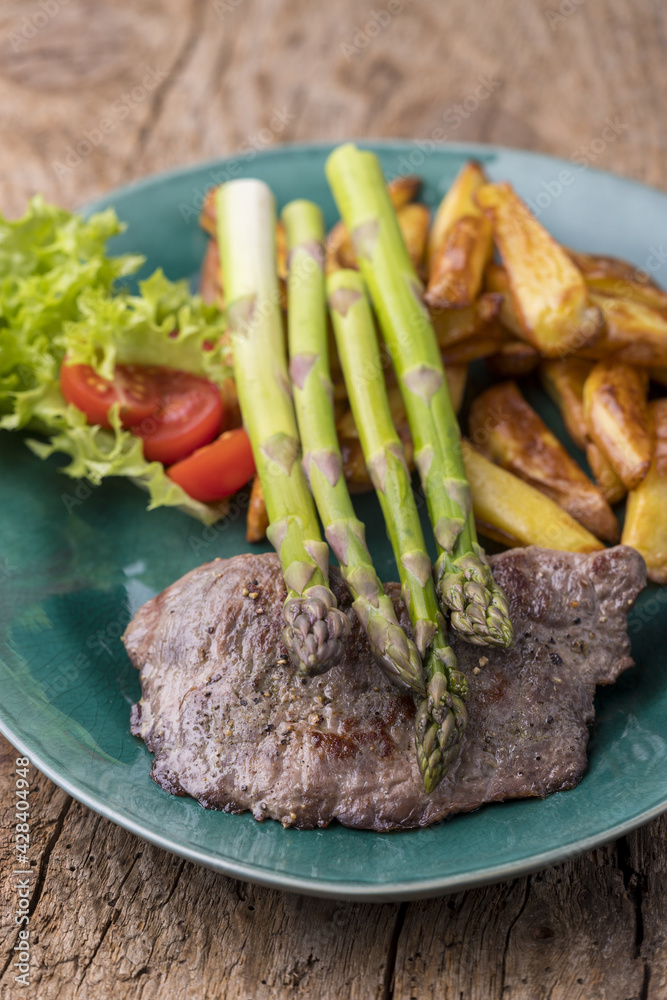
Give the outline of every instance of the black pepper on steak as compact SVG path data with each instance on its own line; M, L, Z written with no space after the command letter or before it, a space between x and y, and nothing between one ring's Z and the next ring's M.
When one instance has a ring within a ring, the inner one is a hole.
M469 724L459 761L434 793L426 796L420 780L413 743L414 706L410 697L389 686L371 656L339 574L332 569L332 587L353 625L342 663L305 684L299 683L281 645L282 609L285 591L277 556L245 555L206 564L187 574L139 609L124 636L126 648L141 677L142 699L132 710L131 728L155 755L152 778L170 793L192 795L205 807L237 812L251 809L258 820L270 817L300 827L325 826L335 819L348 826L379 831L426 825L454 813L473 810L485 803L527 796L541 796L576 785L586 768L587 725L592 722L595 685L611 683L633 663L626 628L627 613L646 580L643 559L631 548L621 546L589 555L554 552L533 547L506 552L491 559L495 576L509 597L516 635L531 638L509 650L485 649L453 640L460 665L470 679ZM249 579L261 592L265 614L259 616L242 591ZM397 583L386 585L403 623L410 630ZM581 623L573 625L573 606Z

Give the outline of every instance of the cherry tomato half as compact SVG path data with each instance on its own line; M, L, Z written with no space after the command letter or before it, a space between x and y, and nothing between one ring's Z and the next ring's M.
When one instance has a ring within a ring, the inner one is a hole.
M237 428L223 434L213 443L199 449L188 457L172 466L166 473L193 498L206 503L219 500L236 492L254 475L255 467L250 441L244 428Z
M223 408L219 389L205 378L165 367L124 365L116 366L113 382L103 379L90 366L62 364L60 375L61 389L66 400L84 412L89 423L109 427L108 411L115 402L120 403L121 424L144 440L144 455L148 461L157 460L167 465L177 462L212 440L219 434L223 417Z

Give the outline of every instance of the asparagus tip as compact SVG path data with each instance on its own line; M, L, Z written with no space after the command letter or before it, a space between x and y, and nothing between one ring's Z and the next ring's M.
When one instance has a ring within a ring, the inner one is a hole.
M300 673L309 676L323 673L339 662L350 630L349 618L337 606L336 598L329 588L321 585L314 585L299 596L288 597L283 608L283 616L286 623L282 633L283 641Z

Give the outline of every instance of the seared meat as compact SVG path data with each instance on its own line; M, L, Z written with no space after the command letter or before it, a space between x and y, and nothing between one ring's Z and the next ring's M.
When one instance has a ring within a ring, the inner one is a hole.
M380 831L419 826L498 800L544 795L576 785L584 772L595 685L610 683L632 663L625 616L645 581L644 561L633 549L621 546L586 556L531 548L512 550L492 558L494 574L509 597L517 642L511 650L485 649L453 640L461 668L470 677L469 724L459 762L430 797L422 788L414 750L412 699L391 686L373 661L338 572L331 570L332 586L353 624L343 661L327 673L307 681L297 678L281 643L281 609L285 594L279 562L275 555L245 555L203 564L140 608L124 635L127 652L141 672L142 700L133 708L131 728L155 755L151 776L168 792L193 795L203 806L236 812L251 809L258 820L270 817L301 827L325 826L335 819L348 826ZM405 626L409 627L397 583L386 586Z

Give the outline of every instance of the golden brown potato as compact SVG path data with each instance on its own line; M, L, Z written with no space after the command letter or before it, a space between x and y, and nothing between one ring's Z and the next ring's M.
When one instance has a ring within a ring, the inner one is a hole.
M653 367L667 365L667 316L642 303L591 292L591 299L602 311L605 321L604 333L597 342L579 351L580 355L594 360L613 356L615 360L634 365Z
M508 274L504 266L491 261L485 271L484 282L485 294L496 294L501 296L501 304L499 312L499 321L512 337L526 340L524 332L515 309L510 291Z
M647 474L638 487L629 493L622 539L622 543L633 547L639 551L646 561L649 579L660 584L667 584L667 399L661 399L649 404L649 419L655 442L654 454Z
M469 338L489 331L491 325L495 333L496 329L494 322L499 315L502 304L502 296L494 293L483 293L470 307L459 309L439 309L430 311L431 318L441 351Z
M492 222L494 240L499 248L507 273L510 295L519 323L522 339L527 339L544 355L550 357L563 356L594 342L602 333L603 319L599 308L591 303L584 277L567 254L530 212L508 183L485 185L476 192L476 200Z
M242 426L242 419L235 379L230 376L222 381L219 386L223 405L223 430L228 431Z
M287 282L288 272L288 263L287 240L285 227L281 220L278 220L276 224L276 261L278 278L283 282Z
M639 283L647 286L658 287L644 271L638 269L633 265L621 259L603 255L586 253L566 248L568 254L583 274L587 281L607 280L612 279Z
M429 210L425 205L417 203L411 203L404 206L397 211L397 220L411 261L416 271L421 275L423 265L429 226Z
M403 175L395 178L388 182L387 187L388 192L393 205L397 211L405 205L413 201L418 196L422 183L421 177L414 175Z
M599 488L606 500L611 504L616 504L623 500L627 492L626 487L611 465L606 455L594 442L590 441L586 446L585 452L587 461Z
M497 353L486 357L486 365L493 374L501 378L518 378L529 374L538 366L541 356L535 347L525 341L512 339L502 344Z
M261 542L266 536L269 520L263 492L259 476L255 475L252 483L250 499L246 521L246 540L251 543Z
M596 536L606 541L615 542L618 538L618 523L607 501L523 397L514 382L502 382L488 389L473 401L469 418L469 430L472 443L488 458L547 495Z
M592 367L592 363L578 358L568 358L561 360L544 360L540 366L539 373L543 387L558 407L567 430L574 443L583 451L589 440L587 426L583 406L583 387Z
M212 187L206 193L200 210L199 221L200 226L211 236L217 238L217 230L215 200L216 187Z
M430 260L428 284L424 299L432 308L463 308L471 305L480 292L485 267L492 252L491 227L487 219L480 214L476 216L468 215L456 220L446 234L442 243L434 252Z
M474 199L474 193L488 181L481 165L475 161L468 161L460 171L442 200L435 214L428 241L428 259L430 268L437 251L443 243L446 235L457 220L465 216L476 216L480 215L480 210Z
M610 504L618 503L625 497L626 490L621 480L615 472L605 455L590 439L583 404L583 388L593 363L573 357L561 360L546 360L541 363L539 371L542 385L558 407L567 430L574 443L586 453L586 457L597 484L603 495Z
M198 291L204 301L210 304L215 304L222 311L225 307L224 293L222 283L218 245L216 240L210 239L207 246L199 275Z
M612 467L628 490L636 488L647 473L652 453L652 442L649 428L646 397L648 384L646 373L612 359L595 364L584 384L583 397L584 411L590 438L607 457Z
M592 552L603 548L602 543L553 501L535 488L487 459L464 440L462 444L466 473L471 489L474 513L480 533L509 545L536 545L557 550L577 552Z
M487 331L482 332L443 349L440 353L444 366L468 364L472 361L497 354L506 339L504 331L498 326L497 328L489 327Z

